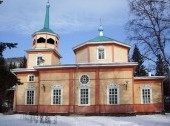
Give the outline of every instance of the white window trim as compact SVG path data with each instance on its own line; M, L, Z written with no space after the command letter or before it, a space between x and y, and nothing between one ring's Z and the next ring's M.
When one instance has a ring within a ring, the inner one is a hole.
M62 105L63 103L63 89L61 85L54 85L53 87L52 85L51 92L51 105ZM59 104L53 104L53 90L56 89L60 89L61 91L61 103Z
M35 105L35 99L37 98L35 98L36 94L35 96L36 92L36 91L34 87L28 87L25 91L25 105ZM34 102L33 100L34 103L32 104L27 104L27 91L34 91Z
M142 86L140 90L141 100L141 104L147 104L143 102L143 97L142 90L145 89L150 89L150 103L146 103L148 104L152 104L153 103L152 98L152 87L149 85L146 85Z
M29 74L27 77L27 82L35 82L35 75L33 74ZM34 76L34 81L31 81L29 80L30 76Z
M97 48L97 60L105 60L106 58L106 50L104 46L100 46L98 47ZM99 49L104 49L104 58L103 59L99 59Z
M42 57L42 59L44 59L44 55L42 54L37 54L36 57L36 61L35 65L38 66L45 65L43 63L38 65L37 63L38 59L38 57Z
M79 100L77 101L79 101L78 105L81 106L89 106L90 104L90 86L89 88L90 79L89 75L85 74L81 74L79 78L80 87L79 90L79 98L78 96ZM88 89L88 104L81 104L81 89ZM84 75L88 76L89 80L87 84L82 84L80 79L82 79L80 78Z
M112 85L108 85L107 88L107 104L110 105L119 105L120 103L120 90L119 86L115 84L110 84ZM109 101L109 89L111 89L112 88L117 88L117 95L118 99L117 100L117 104L110 104Z
M82 106L90 106L90 100L91 102L90 97L90 88L87 86L80 86L79 93L79 104L77 105ZM81 104L81 89L88 89L88 104Z
M145 89L150 89L150 103L146 103L148 104L152 104L152 87L149 85L145 85L143 86L142 86L140 91L141 95L141 104L144 104L143 99L143 98L142 95L143 97L142 90Z

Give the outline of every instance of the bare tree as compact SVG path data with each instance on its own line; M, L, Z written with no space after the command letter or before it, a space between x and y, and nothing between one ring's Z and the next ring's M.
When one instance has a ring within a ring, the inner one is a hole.
M135 42L139 45L140 45L140 49L142 49L142 53L143 57L156 63L156 60L160 54L166 64L170 65L170 54L167 53L167 47L170 46L170 4L169 0L128 0L130 9L130 13L131 15L127 27L130 40L134 41Z

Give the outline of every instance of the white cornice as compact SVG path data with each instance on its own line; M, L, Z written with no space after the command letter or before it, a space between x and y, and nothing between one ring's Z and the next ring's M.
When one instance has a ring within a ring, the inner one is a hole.
M34 72L38 71L34 69L22 68L18 68L16 69L12 69L11 72L13 73L26 72Z
M86 42L74 47L73 46L73 51L77 49L86 45L100 44L116 44L127 47L128 48L130 48L130 46L125 44L114 41L102 41L100 42Z
M135 62L131 62L129 63L102 63L90 64L92 63L86 64L68 64L54 65L49 65L39 66L35 66L34 69L46 69L61 68L84 68L99 67L123 67L130 66L134 67L138 65L139 64Z
M141 77L134 77L134 80L145 80L152 79L150 80L154 79L152 80L157 79L165 79L167 77L163 76L145 76Z

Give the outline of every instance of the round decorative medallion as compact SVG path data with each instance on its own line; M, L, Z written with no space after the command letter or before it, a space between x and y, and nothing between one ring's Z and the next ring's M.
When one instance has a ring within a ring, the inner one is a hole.
M80 78L80 82L83 84L87 84L89 81L89 77L86 75L82 75Z

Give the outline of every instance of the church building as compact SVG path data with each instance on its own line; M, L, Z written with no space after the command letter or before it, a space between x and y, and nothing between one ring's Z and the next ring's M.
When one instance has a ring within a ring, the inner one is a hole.
M32 48L27 50L27 68L21 68L13 69L12 71L20 80L24 84L20 85L17 85L14 96L14 112L25 113L29 112L33 113L50 114L79 114L92 115L115 114L126 113L124 114L135 113L158 113L163 111L163 101L162 85L164 78L163 76L154 76L134 77L134 71L138 63L128 61L128 54L131 46L108 37L104 36L102 26L101 24L98 30L100 35L72 48L75 55L75 64L61 64L60 60L62 57L58 51L60 38L58 34L51 30L49 26L49 10L50 6L47 2L45 20L43 29L36 32L32 35Z

